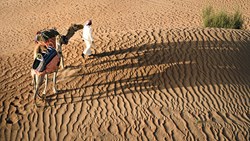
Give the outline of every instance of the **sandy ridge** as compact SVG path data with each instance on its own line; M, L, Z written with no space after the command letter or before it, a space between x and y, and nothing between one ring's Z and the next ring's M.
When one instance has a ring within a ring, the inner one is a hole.
M93 140L231 140L250 140L249 96L250 90L249 62L250 26L250 2L246 0L207 0L203 1L191 0L121 0L73 0L69 1L61 0L46 1L18 0L6 0L0 2L0 73L0 114L0 140ZM58 94L53 94L51 87L49 87L45 106L42 101L37 102L41 107L34 107L30 73L34 46L33 39L36 32L44 28L56 27L60 33L65 34L72 23L82 23L89 18L93 18L93 30L95 42L97 47L92 50L97 56L91 59L82 59L80 55L84 46L80 38L81 31L71 38L70 43L62 48L65 56L66 69L60 69L58 75ZM211 28L202 29L202 9L211 4L215 10L224 10L230 13L238 9L242 12L244 20L244 30L230 30Z
M62 49L65 56L65 62L68 68L59 71L58 84L59 94L53 95L51 88L48 92L47 103L49 107L34 108L30 84L31 80L29 73L29 64L21 61L19 54L15 54L5 60L1 59L1 68L5 67L5 72L1 77L1 82L5 95L1 95L1 138L8 140L28 139L33 140L66 140L100 139L107 140L111 139L158 140L197 140L217 140L221 139L246 140L249 136L248 128L250 123L249 116L249 68L249 32L237 30L209 29L186 28L182 29L161 29L133 30L125 32L115 32L108 34L99 32L95 34L98 48L93 50L98 56L92 59L83 60L80 55L83 45L77 37ZM31 63L29 50L20 55ZM14 87L18 82L20 87ZM18 68L18 64L25 64Z

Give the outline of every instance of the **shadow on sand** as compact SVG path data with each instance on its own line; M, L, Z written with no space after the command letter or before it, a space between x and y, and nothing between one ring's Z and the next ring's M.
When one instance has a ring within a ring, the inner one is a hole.
M154 44L147 44L140 46L132 46L126 49L122 49L109 52L104 52L96 55L90 67L94 67L93 71L89 73L80 73L72 77L95 74L97 76L101 74L115 74L108 80L99 81L91 85L85 85L81 87L70 89L61 90L57 95L51 95L47 97L47 101L59 100L59 95L66 95L74 91L86 89L92 87L106 87L106 90L104 90L90 94L82 93L77 96L74 95L67 97L71 103L93 100L121 95L149 92L150 91L174 89L176 87L188 89L187 87L202 87L210 85L213 87L216 85L231 85L229 84L249 85L250 55L249 42L221 41L190 41L186 42L181 42ZM118 78L114 76L122 76Z

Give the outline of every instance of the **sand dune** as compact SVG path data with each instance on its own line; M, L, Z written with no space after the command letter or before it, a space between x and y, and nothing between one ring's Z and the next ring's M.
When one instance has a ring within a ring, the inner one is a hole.
M20 68L5 69L5 73L1 77L2 88L5 95L1 95L2 107L2 124L1 133L6 140L27 139L35 140L46 139L50 140L89 139L97 138L107 140L112 139L153 140L162 140L166 139L177 140L216 140L221 139L246 140L249 136L249 72L249 32L236 30L208 29L161 29L139 30L111 34L101 34L96 37L98 41L98 48L94 49L97 56L91 59L84 60L80 57L82 42L74 39L68 46L63 49L67 68L59 71L58 82L59 93L54 95L50 89L46 105L40 101L40 108L35 108L32 99L29 70L27 65ZM1 59L1 66L15 66L23 62L15 55L5 61ZM28 52L22 57L30 61ZM13 65L11 58L17 61ZM15 85L20 86L15 89ZM20 74L17 72L25 72Z
M13 27L13 23L3 28L6 23L12 20L0 15L4 20L1 24L1 43L0 68L1 72L0 81L0 140L128 140L246 140L250 139L250 117L249 113L250 101L250 74L250 34L249 30L241 30L209 28L202 28L200 18L200 9L193 9L214 1L199 2L194 0L187 0L182 2L168 1L131 1L127 0L122 3L117 1L87 1L79 2L72 0L68 5L60 9L67 1L50 1L49 8L56 7L55 13L51 14L54 19L47 23L40 21L45 14L38 15L36 20L28 21L32 14L21 8L27 8L31 11L42 8L36 5L46 3L42 1L33 4L30 0L15 3L9 0L1 3L3 12L8 7L22 11L26 18L20 17L23 24ZM47 93L46 102L39 100L37 108L34 103L31 83L30 68L32 62L33 32L47 26L57 26L60 32L65 32L71 22L81 22L82 18L73 14L79 9L84 9L79 15L86 18L85 14L90 12L94 21L94 37L96 46L93 50L95 57L84 59L80 56L85 45L80 38L80 31L71 39L68 45L63 46L63 53L65 57L66 69L60 69L58 73L58 85L59 93L53 94L50 81ZM249 1L239 0L245 15L249 15ZM233 1L221 1L216 7L224 4L226 9L234 10ZM131 15L136 23L131 25L130 20ZM163 17L166 13L176 13L171 16ZM13 11L8 16L18 17ZM22 29L31 22L32 26ZM21 38L12 38L18 34ZM69 12L63 17L64 11ZM182 13L177 12L184 8ZM38 24L35 29L33 24ZM93 11L85 8L93 8ZM149 9L158 7L151 11ZM127 14L123 11L129 10ZM250 21L246 18L247 24ZM104 10L102 14L99 10Z

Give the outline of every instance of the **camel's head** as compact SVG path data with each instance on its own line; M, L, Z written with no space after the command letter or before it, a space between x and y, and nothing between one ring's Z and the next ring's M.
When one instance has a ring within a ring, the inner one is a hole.
M83 29L83 25L81 24L71 24L71 28L75 30L73 31L79 31L77 30Z

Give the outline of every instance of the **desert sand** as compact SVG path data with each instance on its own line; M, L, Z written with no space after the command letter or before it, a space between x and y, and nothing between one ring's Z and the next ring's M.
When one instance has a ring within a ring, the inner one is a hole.
M47 140L51 141L90 140L172 140L176 141L189 140L232 140L246 141L250 140L250 31L250 0L204 0L112 0L43 0L1 0L0 5L0 98L0 141L35 140L40 141ZM30 71L33 60L34 37L36 32L45 28L56 27L61 34L65 34L69 26L73 23L83 24L88 18L93 20L93 32L96 48L91 48L96 57L84 59L80 56L85 45L81 39L81 29L70 40L68 45L63 45L63 52L66 69L59 68L57 86L59 91L56 95L52 91L52 82L49 82L46 101L39 100L37 107L34 103ZM202 9L209 5L215 8L233 12L238 9L242 12L244 20L244 30L211 28L204 28L202 21Z

